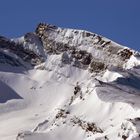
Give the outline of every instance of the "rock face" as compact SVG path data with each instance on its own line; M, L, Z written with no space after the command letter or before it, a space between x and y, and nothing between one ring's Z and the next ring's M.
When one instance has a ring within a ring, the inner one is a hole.
M89 68L90 72L99 72L105 70L106 68L105 64L102 62L99 61L101 60L92 59L92 63L91 61L90 66Z
M130 49L124 49L119 45L101 36L86 31L80 30L65 29L54 26L53 25L40 23L37 27L36 29L36 33L40 38L43 44L45 51L50 55L55 54L60 55L58 54L62 54L62 62L67 64L68 63L73 65L74 66L84 69L90 67L90 71L94 71L104 70L108 67L114 66L117 67L122 67L125 62L130 58L133 53ZM92 68L94 64L96 68Z
M63 64L69 64L82 69L89 69L90 72L97 72L102 71L109 67L115 66L116 67L123 67L123 65L133 54L133 52L129 49L122 48L121 46L103 37L93 33L81 30L65 29L57 27L53 25L41 23L39 23L34 33L27 33L24 37L17 39L11 40L4 37L0 37L0 44L1 48L8 50L10 52L15 54L17 58L19 58L23 61L29 63L33 66L39 65L40 64L46 60L47 56L55 55L59 55L63 58L61 59ZM19 59L15 60L15 65L19 65ZM4 55L3 57L8 54L3 54ZM1 58L1 62L2 64L2 60ZM11 63L10 60L9 63ZM0 52L3 53L5 52Z
M36 54L31 50L24 48L22 43L18 42L19 43L9 40L11 39L8 39L4 37L0 37L0 61L1 59L0 63L8 63L13 65L18 66L24 65L24 62L27 63L31 64L33 66L37 65L43 62L43 59L39 56ZM26 35L25 36L26 38Z

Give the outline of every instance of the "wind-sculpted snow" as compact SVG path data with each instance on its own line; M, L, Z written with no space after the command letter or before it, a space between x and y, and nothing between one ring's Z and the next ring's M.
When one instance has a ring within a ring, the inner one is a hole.
M8 39L4 37L0 37L0 140L132 140L139 139L140 133L139 124L140 126L140 67L140 57L139 53L131 49L122 46L106 38L91 32L81 30L60 28L49 24L40 23L34 32L25 34L23 37L12 39Z
M140 90L140 85L139 87L140 82L140 78L133 75L128 76L130 77L122 78L118 78L116 82L116 84L125 86L129 88L129 87L132 88L137 89L135 90Z

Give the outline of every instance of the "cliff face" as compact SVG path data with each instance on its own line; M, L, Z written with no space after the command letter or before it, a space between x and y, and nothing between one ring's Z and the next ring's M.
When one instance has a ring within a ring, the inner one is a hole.
M0 51L1 55L0 60L1 58L1 63L8 63L16 66L20 66L20 65L24 66L24 64L22 63L26 62L30 63L32 65L36 65L44 61L38 56L40 55L38 55L34 52L31 50L25 48L27 47L24 47L24 44L19 42L15 42L11 40L4 37L0 37Z
M24 36L18 39L11 40L4 37L0 37L0 46L1 46L5 49L10 49L9 53L13 53L19 57L24 61L31 63L31 65L36 65L40 64L45 61L48 55L61 55L62 59L62 62L67 64L71 64L74 66L85 69L89 69L91 72L94 71L98 71L101 69L105 69L112 66L119 67L121 68L134 53L135 52L127 48L124 48L120 45L106 38L96 34L89 32L81 30L67 29L61 28L48 24L46 24L40 23L37 27L34 33L28 33ZM94 69L93 67L94 64Z
M70 63L77 63L76 67L77 66L81 67L85 67L90 65L92 68L92 63L102 63L107 67L114 66L122 67L123 64L130 58L133 53L130 49L125 49L120 45L108 39L96 34L89 32L81 30L67 29L65 29L50 25L46 24L39 24L36 30L36 34L41 38L43 45L48 54L66 54L62 56L64 56L68 58Z
M140 90L139 86L140 80L140 57L139 53L131 49L122 46L102 36L84 30L68 29L62 28L48 24L40 23L34 32L28 33L22 37L13 39L8 39L4 37L0 37L0 125L0 139L5 140L17 139L18 140L95 140L112 140L139 139L140 130L139 127L140 106L139 102L140 98Z

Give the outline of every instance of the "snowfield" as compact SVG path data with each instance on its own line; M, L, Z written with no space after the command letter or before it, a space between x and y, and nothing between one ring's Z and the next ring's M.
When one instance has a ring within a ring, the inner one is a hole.
M23 37L10 40L0 39L0 112L0 140L139 140L140 138L140 58L139 53L118 44L105 38L89 32L80 30L64 29L55 26L40 24L37 28L36 33L29 33ZM14 47L12 49L9 47L12 41ZM15 51L17 46L19 51ZM7 54L3 53L6 49Z

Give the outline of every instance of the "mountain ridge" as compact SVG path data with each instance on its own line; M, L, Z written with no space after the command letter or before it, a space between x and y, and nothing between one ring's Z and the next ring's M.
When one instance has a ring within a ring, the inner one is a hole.
M43 60L44 56L46 60L46 54L62 54L62 57L65 57L61 59L65 62L65 58L70 62L68 63L72 63L72 59L76 59L75 66L80 67L80 65L83 65L83 67L87 65L91 64L92 67L91 60L95 65L96 61L104 61L104 63L107 63L106 66L109 66L110 64L114 66L114 61L119 61L119 64L116 64L117 66L124 63L123 61L128 60L135 52L135 51L128 48L124 48L120 45L108 39L96 34L87 31L81 30L77 30L61 28L53 25L41 23L37 25L35 32L25 34L23 37L11 40L1 36L0 40L1 46L5 47L6 50L6 46L10 46L9 48L13 50L17 49L21 49L21 51L14 52L18 56L22 54L18 54L16 53L21 52L26 53L22 56L23 58L21 59L27 59L31 60L30 55L32 55L32 57L36 58L35 62L31 64L32 65L38 65L38 64L43 62Z

